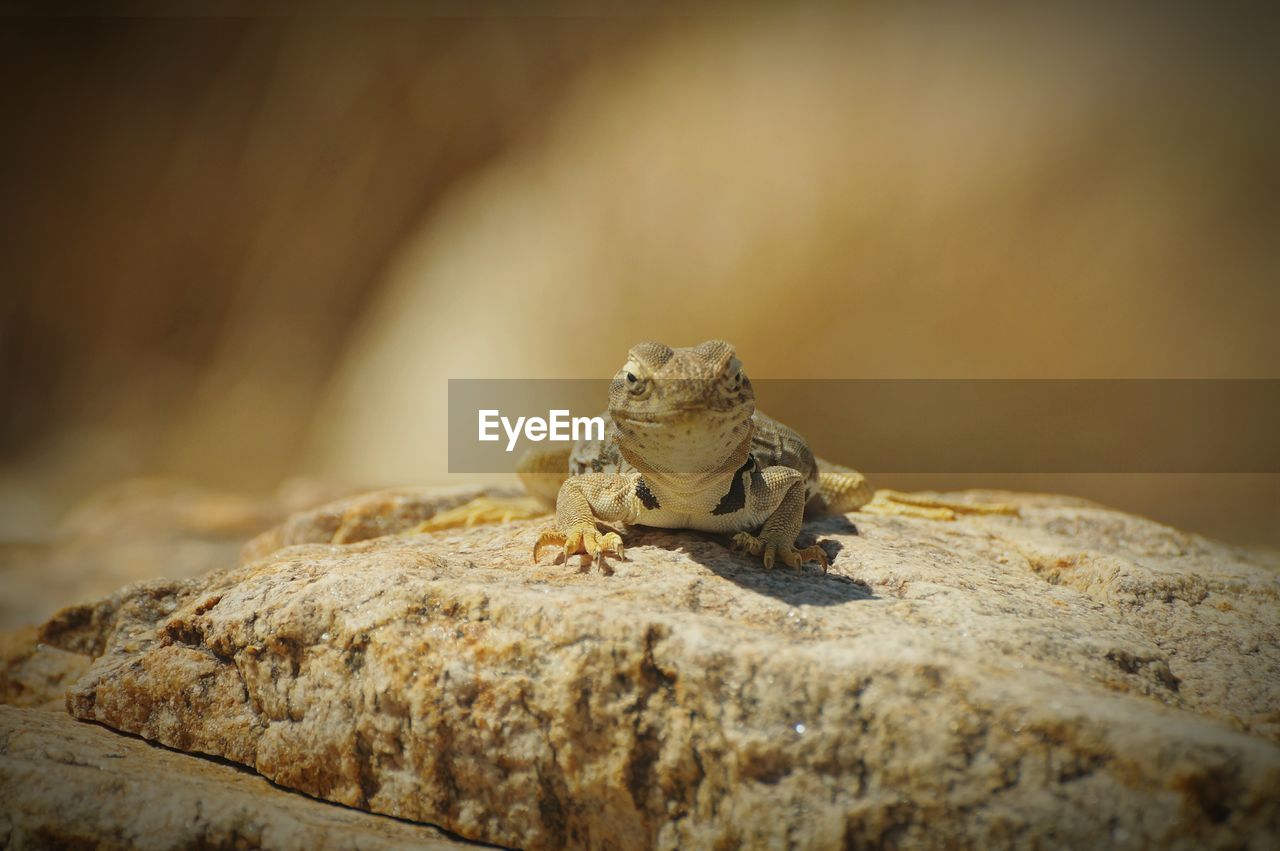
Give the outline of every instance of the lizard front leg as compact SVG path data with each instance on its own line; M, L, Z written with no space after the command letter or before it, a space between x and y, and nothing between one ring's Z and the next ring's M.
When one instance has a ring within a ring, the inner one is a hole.
M610 473L590 473L567 478L557 494L555 527L542 532L534 546L535 563L548 548L562 547L566 557L576 554L585 554L589 560L604 552L614 553L620 560L624 556L622 539L616 532L601 533L597 525L601 522L632 521L637 513L635 487L635 477Z
M825 551L815 544L801 550L794 548L801 529L807 494L805 478L799 471L782 465L765 468L761 475L761 480L753 485L752 496L763 505L777 504L757 535L739 531L733 538L732 547L762 556L765 569L771 569L778 558L788 566L799 568L806 561L816 561L826 570L829 562Z

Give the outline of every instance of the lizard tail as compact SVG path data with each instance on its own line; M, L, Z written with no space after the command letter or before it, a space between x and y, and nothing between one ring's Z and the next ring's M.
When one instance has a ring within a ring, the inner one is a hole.
M572 450L568 448L548 450L535 450L527 453L517 462L517 473L528 493L550 509L555 507L559 489L569 475L569 461Z
M480 524L499 523L547 516L555 507L557 494L561 485L568 476L570 449L545 451L530 451L517 462L517 472L528 495L520 497L483 495L447 511L441 512L417 526L415 532L432 532Z
M857 471L816 458L818 473L818 492L812 499L810 505L812 512L822 514L838 514L858 510L870 502L874 496L874 491L864 475Z
M861 473L817 458L818 492L810 501L809 510L813 513L842 513L861 510L869 513L906 516L940 520L952 520L959 514L996 514L1017 516L1020 512L1016 505L1005 503L983 503L951 500L917 494L909 494L891 490L874 490Z

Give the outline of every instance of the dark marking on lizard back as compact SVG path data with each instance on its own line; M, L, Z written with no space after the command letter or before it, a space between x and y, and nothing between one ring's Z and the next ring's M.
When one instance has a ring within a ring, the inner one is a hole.
M654 510L660 508L660 503L657 497L652 492L643 478L638 479L635 487L635 491L643 506L648 510Z
M756 461L754 455L749 455L743 466L734 473L729 490L722 498L710 514L715 515L731 514L741 510L746 506L745 473L756 474Z

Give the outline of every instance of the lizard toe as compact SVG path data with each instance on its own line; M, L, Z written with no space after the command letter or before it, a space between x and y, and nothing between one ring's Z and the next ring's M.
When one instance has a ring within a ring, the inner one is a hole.
M603 534L593 527L574 527L565 532L554 529L543 531L534 546L534 561L538 561L544 552L553 548L562 550L566 559L574 555L585 555L584 564L589 564L603 553L612 553L622 560L624 551L621 537L617 533L611 532Z
M763 566L767 569L772 569L778 561L792 568L800 568L808 561L817 562L825 572L829 565L829 560L825 551L815 544L800 550L783 541L773 541L744 532L735 534L730 545L732 550L762 556Z
M624 549L621 537L617 533L611 532L600 537L598 551L603 553L607 552L612 553L620 560L624 559Z
M733 536L731 544L731 550L745 552L755 555L761 554L763 550L763 542L757 537L746 532L739 532Z
M587 552L584 542L584 537L583 530L575 528L570 530L566 533L564 545L564 551L566 558L575 554Z
M583 546L588 555L594 558L605 553L616 555L620 560L623 556L622 539L617 533L611 532L602 534L596 529L584 530L583 537Z
M822 568L825 573L829 566L829 559L826 552L819 545L814 544L801 550L793 550L797 560L794 564L787 562L795 567L799 567L804 563L808 561L813 561L818 563Z
M778 552L778 545L771 543L767 543L764 548L763 555L763 564L766 569L772 569ZM783 557L784 562L788 561L784 550Z
M547 548L559 548L566 544L566 536L557 530L553 529L549 529L543 531L539 536L534 546L533 558L535 563L539 561L542 554Z

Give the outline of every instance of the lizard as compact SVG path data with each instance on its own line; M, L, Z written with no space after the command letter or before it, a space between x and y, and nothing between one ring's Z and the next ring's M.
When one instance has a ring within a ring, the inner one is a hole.
M798 432L756 410L754 390L732 345L720 340L711 340L684 349L646 341L633 346L610 384L604 439L582 440L571 447L527 453L516 469L526 489L544 511L554 505L555 524L539 534L532 551L535 562L552 549L591 560L609 554L624 559L624 543L616 530L601 531L601 524L637 524L731 534L731 548L760 556L766 569L780 562L795 569L810 561L828 569L828 555L819 545L796 547L804 517L859 511L949 520L958 513L1017 514L1011 505L955 503L886 490L875 491L861 473L817 458ZM489 504L463 506L423 524L422 531L488 519L509 519L516 511Z

